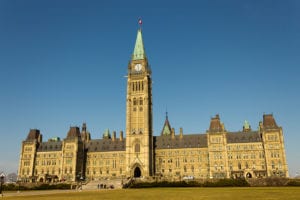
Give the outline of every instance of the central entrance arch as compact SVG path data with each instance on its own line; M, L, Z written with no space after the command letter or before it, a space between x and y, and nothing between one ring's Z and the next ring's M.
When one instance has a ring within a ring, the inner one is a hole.
M139 167L136 167L134 170L134 177L137 178L141 177L141 171Z

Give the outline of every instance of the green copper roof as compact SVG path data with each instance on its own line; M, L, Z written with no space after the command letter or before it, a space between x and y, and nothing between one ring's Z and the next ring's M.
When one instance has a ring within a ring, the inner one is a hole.
M162 135L170 135L171 133L171 132L170 128L166 125L165 124Z
M244 122L244 129L250 129L250 125L248 121L246 119Z
M109 129L106 129L103 135L103 138L110 138L110 133Z
M171 130L172 132L170 124L168 120L168 116L166 111L166 117L162 132L161 131L161 135L171 135Z
M143 41L142 36L142 32L140 28L137 33L137 36L135 45L134 50L132 56L132 60L136 60L145 59L146 57Z

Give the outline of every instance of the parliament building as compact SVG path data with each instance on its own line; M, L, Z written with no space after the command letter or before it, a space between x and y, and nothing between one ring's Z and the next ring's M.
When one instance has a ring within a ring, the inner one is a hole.
M70 127L65 139L53 138L43 142L40 130L31 129L21 146L18 174L18 179L24 182L54 182L65 181L72 182L81 179L94 180L135 177L145 179L157 178L167 180L203 179L224 178L258 178L275 176L282 177L289 177L288 166L286 160L283 131L277 124L272 114L264 114L258 125L258 130L252 130L247 120L241 127L241 131L233 132L226 130L218 114L212 118L206 132L197 134L186 134L182 128L176 133L169 122L167 114L160 134L155 133L160 136L153 136L152 87L151 71L145 51L143 42L141 29L139 29L137 35L133 53L128 65L126 105L126 125L125 136L122 130L118 133L106 130L101 139L92 139L85 122L81 127Z

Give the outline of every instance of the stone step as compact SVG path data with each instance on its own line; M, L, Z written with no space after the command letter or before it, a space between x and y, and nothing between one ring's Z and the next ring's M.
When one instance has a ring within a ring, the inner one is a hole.
M85 190L89 190L106 189L121 189L122 187L123 180L121 179L112 179L110 180L95 180L91 181L84 185L82 185L82 189Z

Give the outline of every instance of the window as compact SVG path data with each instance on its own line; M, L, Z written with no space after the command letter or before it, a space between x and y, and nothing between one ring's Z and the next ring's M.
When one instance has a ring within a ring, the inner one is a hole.
M278 166L279 169L282 169L282 165L281 161L279 161Z
M143 105L143 101L142 97L140 97L139 104L142 105Z
M138 143L136 144L135 145L135 153L139 153L140 151L140 144Z
M241 170L241 163L238 163L238 169Z
M272 163L272 169L275 169L275 165L273 160Z
M245 166L248 170L249 166L248 163L247 161Z

